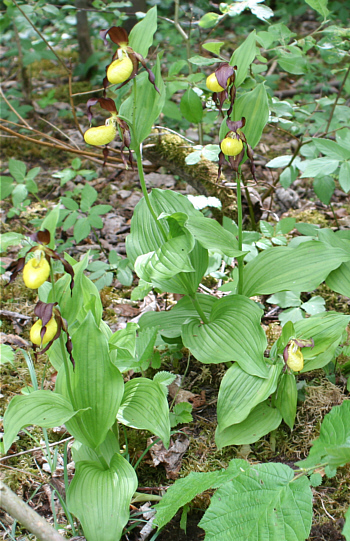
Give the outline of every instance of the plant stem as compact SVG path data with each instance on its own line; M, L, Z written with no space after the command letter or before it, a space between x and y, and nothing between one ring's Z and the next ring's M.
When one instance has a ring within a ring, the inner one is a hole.
M339 89L331 111L325 131L328 132L334 113L336 106L340 97L342 91L346 82L348 76L350 72L350 65L349 65L344 78Z
M143 167L142 162L141 151L140 146L135 150L135 154L137 159L137 165L139 176L141 186L144 197L148 208L159 229L159 230L163 237L166 242L167 236L164 229L162 225L158 219L150 201L144 177Z
M237 206L238 214L237 218L238 222L238 249L242 252L242 238L243 234L242 227L242 207L241 184L241 168L240 165L236 176L237 178ZM239 256L241 257L237 257L238 269L239 278L238 279L238 286L237 293L241 295L243 290L243 268L244 264L243 260L244 256Z
M190 297L194 307L199 315L201 319L204 324L208 324L209 322L209 321L204 312L198 301L196 294L196 293L192 295L190 295Z

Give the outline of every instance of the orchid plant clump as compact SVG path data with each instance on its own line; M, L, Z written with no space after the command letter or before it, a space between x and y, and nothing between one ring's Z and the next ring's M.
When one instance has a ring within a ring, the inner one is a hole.
M102 304L96 287L84 274L89 256L77 262L67 254L63 257L47 246L55 237L55 225L35 235L37 245L28 251L35 256L26 263L24 257L11 266L11 283L22 269L26 286L38 290L39 302L35 309L38 319L31 331L31 340L41 353L46 353L58 373L55 392L41 390L13 398L4 417L4 447L8 450L22 427L35 424L48 428L64 424L75 440L72 451L76 469L75 475L67 490L67 508L81 521L87 541L119 541L129 517L129 507L134 498L138 500L136 471L120 450L119 425L152 431L168 448L171 434L167 390L175 375L159 371L152 379L136 376L124 382L123 372L143 373L152 363L155 343L163 347L176 342L203 364L226 363L227 369L219 388L215 440L218 449L233 445L251 444L278 428L283 421L293 430L297 405L296 374L323 367L331 361L344 337L350 317L336 312L325 313L284 325L281 335L269 349L266 335L261 325L263 310L255 297L283 291L311 291L324 281L337 292L344 293L344 276L350 262L349 241L331 230L323 228L313 237L281 246L274 246L249 258L244 244L241 190L244 185L241 164L249 157L253 181L257 182L252 150L259 141L268 116L268 100L263 82L247 93L240 88L256 55L256 37L253 31L228 62L224 62L207 79L207 86L223 120L219 135L220 145L218 181L224 164L228 162L234 174L237 187L238 223L225 227L198 211L184 195L168 190L153 189L149 194L144 180L141 147L163 109L166 94L159 55L151 72L144 61L157 27L156 6L128 35L121 27L113 27L100 33L105 41L107 35L119 46L105 72L104 96L88 100L88 114L91 121L91 108L97 104L110 113L105 125L89 128L83 136L87 144L103 147L105 162L108 156L108 145L121 133L123 149L129 148L129 164L134 153L144 196L136 206L126 244L127 255L139 279L132 298L141 300L153 289L159 292L179 294L181 298L171 310L164 312L146 312L138 321L114 333L102 319ZM202 278L211 272L213 261L226 262L232 270L225 297L198 293ZM110 84L123 86L131 81L130 94L117 110L114 100L106 96ZM305 490L295 506L311 508L311 493L308 482L298 480L294 486ZM232 479L249 469L243 461L228 472ZM64 274L56 281L51 260L63 263ZM259 489L265 486L267 471L260 474ZM275 504L283 517L283 497ZM161 526L162 503L155 521ZM207 517L208 531L216 519ZM237 522L228 525L230 538ZM294 475L288 471L288 490ZM251 488L243 483L245 498ZM146 71L137 75L139 62ZM221 486L215 480L207 488ZM308 514L304 535L311 520ZM226 489L232 498L232 484ZM247 510L248 522L253 519Z

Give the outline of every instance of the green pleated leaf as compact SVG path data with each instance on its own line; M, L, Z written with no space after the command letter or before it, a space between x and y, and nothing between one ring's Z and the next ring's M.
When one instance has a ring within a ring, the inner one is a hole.
M114 423L123 395L124 385L121 372L110 362L108 340L104 332L97 327L93 316L91 311L72 336L73 348L73 355L75 362L75 369L70 371L71 382L74 399L78 408L92 408L66 423L68 431L81 442L88 446L95 448L105 440L108 430ZM67 391L64 367L61 367L57 377L56 387L60 393L67 397Z
M238 87L241 85L247 76L250 64L254 61L256 54L257 49L256 46L256 32L254 29L248 36L244 41L234 52L231 57L230 62L231 67L237 65L237 69L235 81L235 86Z
M313 138L312 142L320 152L322 152L324 155L337 160L345 160L350 159L350 150L344 148L336 142L328 139L318 138Z
M215 302L210 313L209 323L203 324L198 317L187 321L182 325L182 335L183 343L200 362L207 363L220 363L232 361L236 361L242 369L251 374L264 378L268 377L268 368L264 356L267 342L265 334L260 325L262 310L252 301L245 297L237 295L230 295Z
M325 416L321 425L320 434L314 441L307 459L297 462L301 468L309 468L322 463L329 463L336 467L340 467L350 461L350 400L345 400L340 406L336 406ZM336 452L337 448L342 449L341 453Z
M72 446L72 456L75 463L79 461L92 461L99 462L99 453L103 456L107 463L109 465L115 453L120 453L120 448L119 443L116 436L112 430L110 429L107 433L106 439L104 441L98 448L98 453L93 449L75 440Z
M123 529L129 518L129 508L132 497L137 487L137 477L133 468L121 455L117 453L113 456L109 469L104 469L102 465L94 461L84 461L76 463L76 471L67 493L67 502L69 510L79 519L82 524L86 541L116 541L120 539Z
M177 479L174 484L170 486L160 502L155 506L156 512L156 516L154 522L160 529L169 522L181 507L192 501L195 496L211 488L218 488L223 484L230 481L242 473L242 468L247 467L247 461L240 459L233 459L230 463L227 469L222 471L204 472L191 472L184 478Z
M296 414L297 406L297 395L298 395L294 373L285 372L281 377L279 384L278 389L276 393L275 405L280 412L285 423L289 426L292 431L293 428Z
M126 120L131 130L131 145L133 149L137 148L151 132L153 125L161 112L163 108L165 100L165 86L161 74L160 60L158 55L156 65L152 68L155 76L155 83L160 92L158 93L148 79L148 73L145 71L136 76L136 103L134 108L134 100L135 96L134 92L123 102L120 108L120 116Z
M165 241L149 211L144 198L136 205L131 223L131 231L126 240L126 247L129 260L134 264L139 255L155 252ZM197 216L201 214L200 212L195 210L193 206L187 198L181 194L168 190L153 189L149 195L150 201L157 216L163 215L167 216L178 212L185 213L189 216ZM169 228L168 222L165 218L160 220L164 229L168 234Z
M189 255L189 260L194 269L194 272L182 272L177 274L171 278L165 279L153 279L153 284L157 289L171 293L175 293L189 295L194 295L197 290L200 283L208 266L208 259L209 261L208 251L201 246L198 242L195 242L194 248Z
M245 254L247 252L242 252L237 249L238 244L237 240L233 234L226 230L216 221L214 219L206 218L202 216L190 216L186 222L185 227L203 247L214 252L218 252L223 256L225 255L231 257L238 257Z
M263 130L268 120L269 114L269 109L266 90L264 84L260 83L251 91L245 93L235 101L231 118L232 120L237 121L245 117L246 121L245 127L242 129L247 139L248 144L253 148L257 145L260 140ZM227 132L226 122L224 122L226 129Z
M234 424L219 432L219 427L217 427L215 435L215 441L218 448L220 449L226 446L233 445L251 444L257 441L262 437L278 427L282 421L282 417L280 413L277 409L269 407L266 402L262 402L253 409L245 420L238 424Z
M3 422L4 430L4 438L3 438L5 453L10 448L19 430L29 425L37 425L44 428L52 428L64 424L77 413L73 408L71 404L63 395L49 391L39 390L33 392L28 395L19 395L14 397L11 401L5 413Z
M194 272L195 270L191 263L189 255L194 246L194 240L192 236L188 234L175 237L170 239L161 246L156 252L152 252L139 256L135 263L135 271L139 277L149 283L158 282L171 277L181 272Z
M181 336L181 331L183 323L188 319L195 318L198 314L194 307L193 303L189 297L182 297L170 311L156 312L147 312L142 315L139 321L139 325L141 329L145 329L153 327L159 327L159 333L163 336L169 338L175 338ZM203 294L198 294L197 299L206 316L209 317L213 305L217 300L215 297Z
M315 344L314 348L302 348L304 360L304 367L302 372L305 372L321 368L333 359L336 349L340 343L344 332L350 321L350 316L341 314L334 312L327 312L319 315L310 317L294 323L295 332L297 337L303 339L313 339Z
M244 280L243 293L249 297L260 294L272 294L283 290L302 291L310 291L315 289L319 284L325 280L330 272L338 267L344 262L350 260L350 254L341 248L327 246L321 242L310 241L301 244L295 248L282 246L274 247L261 252L256 258L248 263L244 270Z
M146 16L132 28L129 37L129 46L133 48L135 52L139 53L145 58L147 57L148 51L151 46L152 46L154 33L156 32L157 28L157 5L148 10Z
M332 290L337 292L347 297L350 297L350 262L346 262L341 265L335 270L330 273L327 278L326 281L327 286L331 288Z
M166 396L160 383L144 378L135 378L125 384L125 390L122 404L121 404L117 417L120 422L128 426L139 429L148 430L161 438L166 448L169 446L170 434L169 408Z
M305 476L294 480L294 471L284 464L268 463L243 467L240 475L217 490L208 509L199 524L206 532L206 541L298 541L305 541L309 536L312 520L312 494L308 480Z
M248 374L236 363L228 369L221 383L218 398L217 409L218 431L221 432L229 426L242 422L249 414L252 409L260 403L266 400L276 389L278 378L282 368L282 364L270 366L267 378L262 378Z

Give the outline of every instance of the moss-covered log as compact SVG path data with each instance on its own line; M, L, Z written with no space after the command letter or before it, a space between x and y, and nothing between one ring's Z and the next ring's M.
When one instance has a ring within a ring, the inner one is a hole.
M216 197L222 202L222 214L228 216L237 221L237 208L235 192L231 189L222 185L222 180L225 180L223 174L219 182L217 180L218 168L217 164L202 158L196 165L187 165L185 159L193 150L184 140L175 134L166 134L158 132L154 132L152 139L152 144L145 145L143 151L144 157L152 162L156 166L163 166L173 174L178 176L192 186L199 194Z

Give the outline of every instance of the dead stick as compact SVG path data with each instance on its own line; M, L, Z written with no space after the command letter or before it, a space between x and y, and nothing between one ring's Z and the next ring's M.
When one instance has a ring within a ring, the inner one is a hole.
M37 513L24 502L8 487L0 480L0 506L12 517L17 520L27 529L36 536L39 541L63 541L64 539L59 533L46 522L46 520Z

